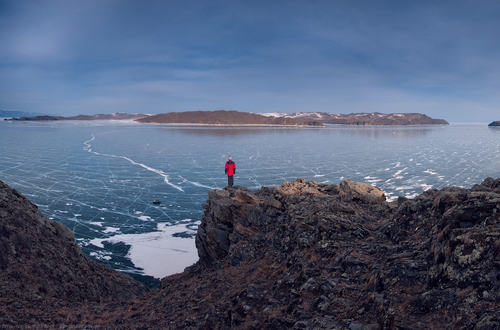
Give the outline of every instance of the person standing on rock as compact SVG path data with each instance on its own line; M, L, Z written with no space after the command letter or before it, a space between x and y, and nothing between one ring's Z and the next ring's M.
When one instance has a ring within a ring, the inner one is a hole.
M234 182L233 179L233 175L235 174L236 170L236 166L234 162L233 163L232 158L229 154L229 159L226 163L225 166L225 174L229 175L228 176L228 186L231 187L232 187Z

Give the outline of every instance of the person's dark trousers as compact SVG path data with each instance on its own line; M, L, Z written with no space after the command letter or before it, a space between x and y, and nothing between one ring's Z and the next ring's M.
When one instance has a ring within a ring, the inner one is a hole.
M234 180L233 182L233 176L228 176L228 186L230 187L234 186L233 185Z

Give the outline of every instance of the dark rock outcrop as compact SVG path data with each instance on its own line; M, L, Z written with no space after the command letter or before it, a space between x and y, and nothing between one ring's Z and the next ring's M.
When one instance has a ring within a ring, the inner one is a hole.
M134 280L130 277L109 268L84 255L75 240L73 232L61 223L52 221L41 214L38 208L17 191L11 188L0 181L0 299L17 301L32 300L38 300L44 298L57 298L65 301L86 302L127 301L148 290L143 284Z
M0 317L14 319L27 313L18 306L29 306L28 313L37 314L27 324L49 324L53 326L78 323L98 326L102 329L403 329L499 329L500 322L500 179L487 178L480 184L468 189L453 187L429 190L413 199L399 198L397 202L384 201L383 193L374 187L347 181L332 185L302 180L284 183L279 187L250 190L240 186L210 191L196 239L200 260L183 273L163 278L160 288L124 303L79 303L78 310L65 304L55 312L50 306L34 311L32 305L21 303L0 309Z
M492 126L490 127L496 126L500 126L500 121L495 121L491 123L487 126Z
M194 325L224 329L232 326L237 328L312 329L446 329L495 329L500 327L500 213L500 179L489 178L470 189L454 187L430 190L414 199L401 199L399 204L375 201L361 189L348 189L348 181L336 186L300 180L277 187L251 191L242 187L210 192L196 241L200 256L199 262L189 270L201 278L215 279L217 273L222 282L215 291L205 287L204 292L214 295L219 290L225 291L226 297L208 302L213 307L199 308L200 313L189 318ZM163 280L163 290L168 290L172 279ZM180 327L179 320L171 320Z
M264 247L283 246L282 239L294 241L294 245L300 241L309 246L311 238L299 229L309 229L320 235L320 230L307 223L316 222L321 218L323 228L335 226L334 230L347 235L362 236L367 233L363 220L356 213L352 206L341 202L342 200L369 203L386 201L384 193L377 188L366 184L345 180L339 185L327 185L301 179L294 182L287 182L276 188L263 188L259 191L251 191L241 186L234 190L218 190L210 191L203 218L196 237L196 244L200 260L196 266L205 269L218 269L226 262L234 266L238 266L249 258L253 258L259 255L258 251ZM302 220L293 226L296 218ZM352 230L355 232L348 235L347 230ZM335 215L340 210L340 219ZM304 239L299 239L296 235L302 235Z

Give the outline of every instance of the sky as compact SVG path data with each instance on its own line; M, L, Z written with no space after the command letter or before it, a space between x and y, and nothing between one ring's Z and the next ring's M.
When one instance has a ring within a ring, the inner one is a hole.
M500 119L500 0L447 1L433 0L361 0L329 1L231 0L220 1L202 0L0 0L0 109L62 115L92 114L121 112L153 114L171 112L203 110L233 110L249 112L285 112L316 111L345 114L362 112L403 113L415 112L451 122L489 122Z

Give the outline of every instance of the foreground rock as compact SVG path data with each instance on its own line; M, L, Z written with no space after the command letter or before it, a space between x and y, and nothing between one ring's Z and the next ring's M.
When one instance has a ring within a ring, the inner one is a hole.
M219 270L224 279L228 297L215 303L215 309L206 308L203 312L213 315L228 309L225 320L221 318L211 321L219 327L238 326L244 328L385 329L450 328L495 329L500 327L500 295L498 291L500 280L500 261L499 180L488 179L469 190L454 187L428 191L411 201L401 198L399 206L375 202L364 189L353 190L347 181L339 185L328 185L300 180L277 188L249 191L243 188L210 192L196 241L201 259L193 269L200 273L212 269ZM201 317L198 324L208 324ZM164 280L164 287L168 287L169 280Z
M42 309L46 308L50 311L50 306L44 306L39 303L44 299L55 299L67 302L88 302L127 301L148 290L144 285L121 273L115 271L85 256L75 241L73 232L65 226L58 222L54 222L43 216L35 205L30 202L18 192L0 181L0 302L0 306L6 307L11 303L20 308L34 302ZM20 315L15 318L6 318L3 323L0 317L0 324L21 325L31 321L30 316Z
M196 239L200 260L183 273L163 278L160 288L124 303L80 303L77 310L68 306L47 312L42 308L33 324L48 324L58 326L69 319L106 329L481 329L498 329L500 324L500 179L489 178L470 189L451 187L430 190L411 200L400 198L397 202L387 203L382 192L371 186L345 181L338 185L329 185L300 179L294 182L284 182L282 186L251 191L243 187L210 191ZM25 312L12 308L2 311L13 318Z
M301 180L285 183L278 187L251 191L242 187L210 191L196 241L201 260L187 272L163 279L161 287L145 305L137 306L140 316L123 319L136 327L147 325L175 329L428 329L496 329L500 327L500 259L499 180L488 179L471 189L453 187L428 191L412 200L400 198L399 203L375 202L365 188L345 182L339 185L329 185ZM161 314L161 318L145 317L152 310Z

